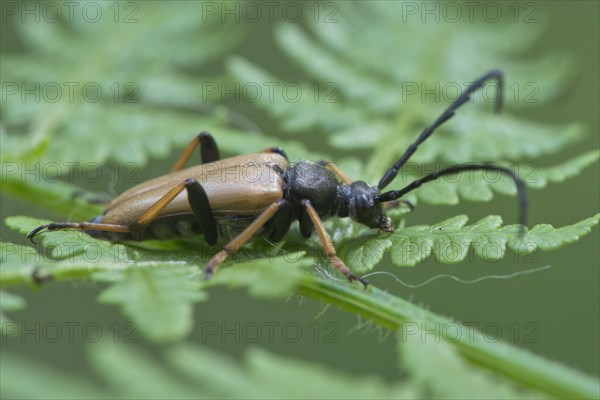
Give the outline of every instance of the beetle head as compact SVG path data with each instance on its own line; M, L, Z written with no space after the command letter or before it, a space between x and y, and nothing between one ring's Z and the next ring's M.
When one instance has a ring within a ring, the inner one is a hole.
M348 202L348 208L349 216L355 221L372 228L377 228L387 232L394 232L394 227L392 221L385 213L382 204L377 201L379 194L379 189L369 185L362 181L356 181L351 184Z

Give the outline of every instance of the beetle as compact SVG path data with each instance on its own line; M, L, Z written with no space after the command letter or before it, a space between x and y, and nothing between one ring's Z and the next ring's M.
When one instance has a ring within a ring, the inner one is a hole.
M87 222L77 223L67 222L42 225L29 232L27 236L31 241L41 230L79 229L92 236L116 242L126 240L164 239L202 234L208 245L216 245L219 236L226 236L231 227L237 233L209 260L204 275L209 278L225 260L259 232L271 241L278 242L286 235L293 221L298 220L301 235L309 239L314 229L332 265L351 281L358 280L366 286L367 281L356 275L338 258L334 247L322 221L330 217L349 217L358 223L387 232L393 232L395 227L385 211L384 204L399 203L404 195L442 176L477 170L495 171L510 176L516 185L520 208L519 220L522 233L526 224L528 201L524 183L514 172L507 168L489 163L457 164L423 176L399 190L383 191L394 179L402 167L429 136L441 125L455 115L456 110L470 99L471 95L491 79L498 82L498 95L495 107L500 112L502 104L503 73L498 70L491 70L472 83L430 126L424 129L416 141L409 146L397 162L386 171L377 185L372 186L362 181L353 181L328 161L289 163L286 153L279 147L271 147L259 153L221 159L216 142L208 132L202 132L189 144L169 174L140 184L130 189L110 202L103 214ZM198 146L202 164L185 169L186 164ZM241 179L241 171L252 169L252 181Z

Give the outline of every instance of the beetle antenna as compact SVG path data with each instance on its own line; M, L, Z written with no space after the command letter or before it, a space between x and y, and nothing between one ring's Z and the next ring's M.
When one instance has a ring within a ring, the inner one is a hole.
M468 101L473 93L484 85L488 80L495 79L498 83L498 95L496 100L495 109L497 113L502 110L504 78L501 70L491 70L470 85L435 121L432 125L423 130L423 131L417 140L409 146L398 162L391 167L383 176L378 184L378 188L382 190L392 182L400 169L409 159L417 149L419 145L423 142L442 124L454 116L456 110L462 105Z
M474 171L478 170L497 171L510 176L514 181L517 189L520 209L519 213L520 233L522 236L525 231L525 227L527 223L528 205L528 199L524 182L511 170L505 167L491 164L458 164L427 175L414 181L402 189L390 191L380 194L376 201L380 203L385 202L392 201L400 198L406 194L420 187L422 184L433 181L439 177L459 173L463 171Z

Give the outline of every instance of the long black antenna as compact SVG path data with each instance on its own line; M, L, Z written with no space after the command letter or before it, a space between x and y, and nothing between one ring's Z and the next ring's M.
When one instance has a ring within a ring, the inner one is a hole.
M419 145L423 142L441 125L455 114L456 109L469 100L471 95L478 89L484 85L489 80L496 79L498 83L498 94L495 107L496 112L501 112L503 100L502 92L503 94L504 78L501 70L491 70L473 83L437 118L433 124L425 129L416 141L409 146L398 162L391 167L382 177L378 185L379 189L382 190L394 180L400 168L404 165L417 149Z
M519 222L521 226L520 233L524 234L524 229L527 223L528 205L528 199L524 182L510 169L500 166L492 164L458 164L427 175L414 181L402 189L390 191L380 194L376 201L380 203L396 200L408 193L418 188L423 184L434 180L441 176L459 173L463 171L473 171L477 170L498 171L511 177L514 181L517 188L520 209L519 216Z

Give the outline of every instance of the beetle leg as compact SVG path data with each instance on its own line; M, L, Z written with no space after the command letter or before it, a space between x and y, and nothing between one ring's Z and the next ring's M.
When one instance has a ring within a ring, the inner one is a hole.
M267 208L248 226L239 234L225 245L222 250L213 256L209 262L205 270L205 277L208 278L214 273L222 262L225 261L228 256L238 251L246 242L252 238L254 234L268 222L284 204L285 200L282 199L272 204Z
M335 249L327 232L318 214L309 200L305 199L302 203L314 225L322 245L333 266L335 267L351 281L357 280L361 282L366 288L369 283L361 277L356 276L344 263L342 260L337 257Z
M345 184L352 184L353 181L334 163L330 161L326 160L321 160L316 163L325 167L331 171Z
M186 188L188 193L188 201L193 212L196 220L200 227L206 242L211 246L217 243L218 232L216 223L212 213L207 194L201 185L194 179L190 179L185 183L187 184Z
M186 184L188 181L179 184L170 190L162 197L138 217L134 222L130 224L131 230L139 232L151 223L166 206L170 203L186 188Z
M394 200L383 204L384 209L397 208L401 207L401 206L405 205L409 208L411 212L415 210L415 205L411 202L407 200L403 200L397 199L399 200Z
M176 186L150 207L131 224L131 230L139 232L156 218L160 212L180 194L186 188L188 196L188 201L208 245L214 245L217 240L217 227L213 217L208 198L205 191L200 184L194 179L189 179Z
M201 146L200 152L202 164L220 160L218 147L215 140L209 132L205 131L197 135L187 147L179 159L172 168L171 172L179 171L183 169L193 153L197 146Z
M51 273L41 273L39 267L34 267L31 273L31 277L34 282L38 285L40 285L48 283L54 280L54 275Z
M107 224L88 222L77 223L67 222L61 223L53 223L40 226L29 232L27 237L32 243L36 243L33 239L38 233L46 229L49 231L57 230L70 229L82 230L97 231L120 232L124 232L126 233L131 232L130 228L126 225L121 225Z
M290 227L293 220L293 214L291 205L288 201L284 201L279 210L273 217L271 223L270 221L270 226L267 227L268 231L268 239L273 242L278 242L282 240L289 230Z
M312 234L313 224L309 215L306 209L302 209L300 213L299 220L299 225L301 236L308 239Z
M260 153L274 153L278 154L282 156L288 161L289 161L289 159L282 147L276 146L272 146L274 147L269 147L261 151Z

